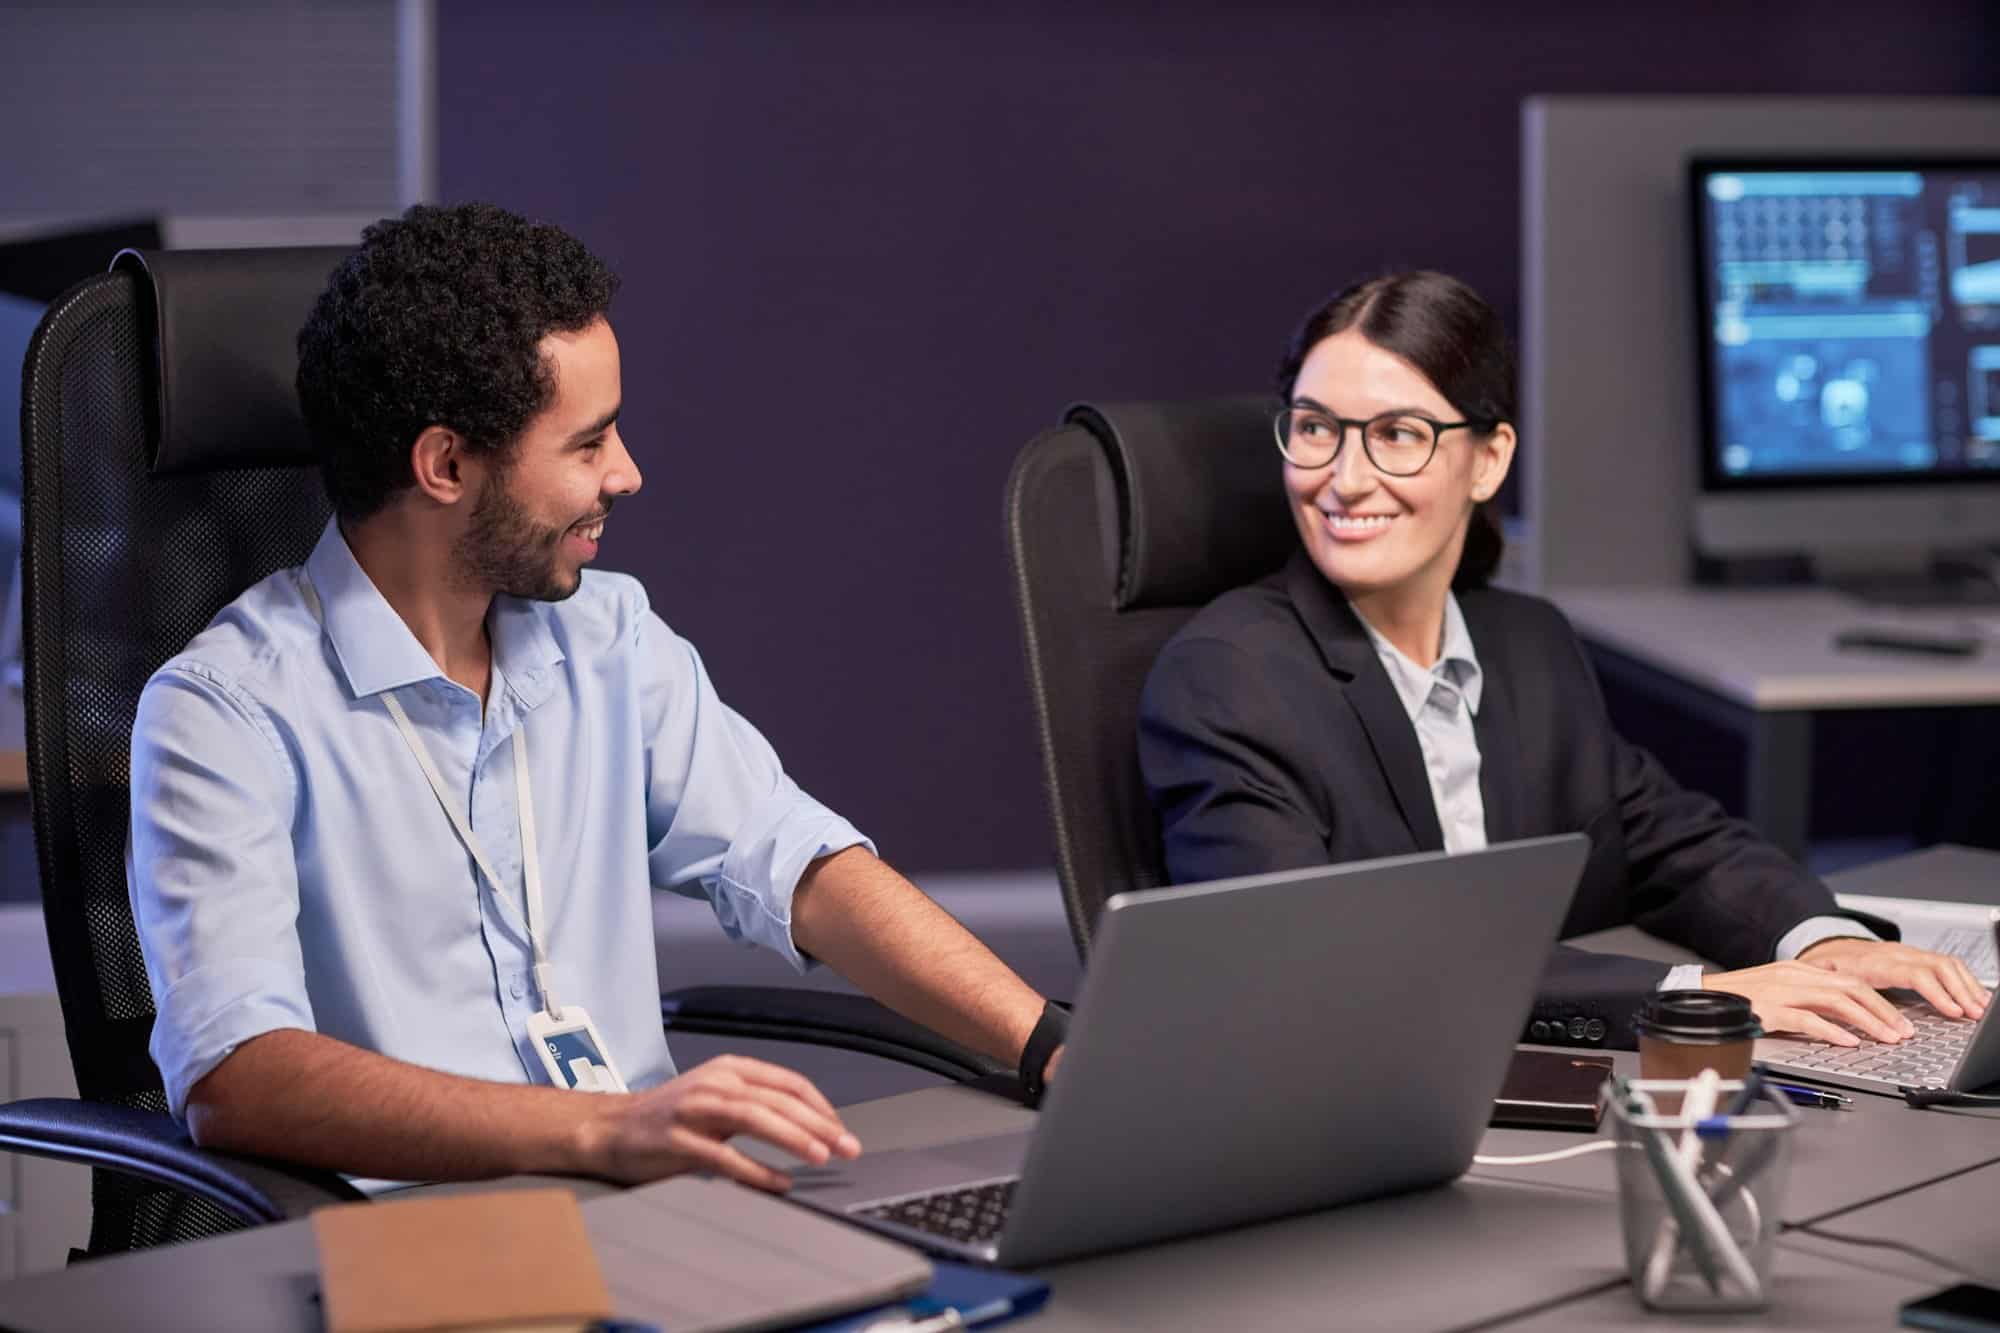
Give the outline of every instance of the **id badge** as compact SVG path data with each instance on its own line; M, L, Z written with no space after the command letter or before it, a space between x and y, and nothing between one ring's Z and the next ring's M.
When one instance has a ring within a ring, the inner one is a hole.
M627 1086L617 1072L593 1023L582 1007L572 1004L563 1006L564 1017L558 1021L542 1010L528 1016L527 1028L551 1081L558 1087L585 1092L627 1092Z

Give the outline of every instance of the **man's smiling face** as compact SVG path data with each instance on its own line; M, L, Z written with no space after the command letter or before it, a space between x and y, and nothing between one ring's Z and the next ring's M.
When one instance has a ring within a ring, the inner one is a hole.
M600 319L575 333L553 333L541 340L540 350L554 377L551 400L500 459L484 473L469 521L453 550L459 577L491 591L526 599L556 601L572 596L580 586L582 566L595 558L604 523L616 499L637 492L643 480L616 427L622 398L619 348L608 320Z

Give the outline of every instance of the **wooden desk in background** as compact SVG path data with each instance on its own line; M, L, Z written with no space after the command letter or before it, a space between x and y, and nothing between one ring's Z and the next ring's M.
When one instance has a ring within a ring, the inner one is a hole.
M0 793L26 793L29 788L26 756L24 750L0 749Z

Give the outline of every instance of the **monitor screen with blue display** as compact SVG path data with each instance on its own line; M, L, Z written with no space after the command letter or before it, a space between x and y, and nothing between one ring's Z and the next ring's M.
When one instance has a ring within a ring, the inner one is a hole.
M1699 159L1691 163L1703 400L1703 485L1708 492L1952 482L2000 483L2000 161L1841 160L1794 162Z

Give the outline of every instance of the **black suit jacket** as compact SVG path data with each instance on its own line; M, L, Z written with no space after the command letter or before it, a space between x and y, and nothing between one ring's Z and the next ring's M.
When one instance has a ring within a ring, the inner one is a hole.
M1164 647L1146 683L1140 714L1139 763L1161 823L1168 874L1177 884L1443 848L1443 838L1415 731L1367 634L1345 599L1299 551L1278 574L1226 594L1202 610ZM1770 962L1781 935L1809 916L1842 914L1824 885L1709 798L1680 788L1654 758L1615 733L1584 650L1559 610L1540 599L1492 588L1457 594L1483 674L1481 706L1474 721L1487 835L1492 842L1574 831L1587 833L1592 847L1561 932L1563 938L1631 923L1733 969ZM1665 964L1560 947L1554 951L1523 1040L1633 1046L1632 1017L1669 970ZM1887 938L1896 937L1888 922L1858 917Z

